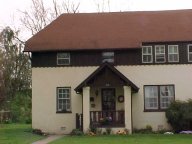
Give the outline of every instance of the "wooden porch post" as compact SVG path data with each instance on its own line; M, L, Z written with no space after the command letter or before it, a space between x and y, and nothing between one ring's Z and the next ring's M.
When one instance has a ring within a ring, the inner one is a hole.
M131 111L132 108L131 103L131 87L127 86L122 87L124 88L124 100L125 114L125 128L128 129L130 134L132 134L132 120L131 115L132 117L131 113L132 109Z
M90 122L90 87L83 87L83 132L87 132L88 128L89 130Z

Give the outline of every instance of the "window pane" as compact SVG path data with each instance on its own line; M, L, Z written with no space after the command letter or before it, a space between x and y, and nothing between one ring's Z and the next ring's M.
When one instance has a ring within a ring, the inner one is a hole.
M160 99L161 109L169 108L168 107L169 105L174 98L174 87L172 86L160 86Z
M58 53L57 56L59 58L69 58L70 56L70 54L68 53Z
M189 46L189 52L192 52L192 46Z
M58 107L58 111L69 111L70 109L70 104L71 106L70 101L70 88L58 88L58 93L57 100L58 98L57 102L58 101L57 105L58 103L57 109Z
M178 54L169 54L169 62L178 62Z
M142 49L142 62L147 63L153 62L152 61L152 47L150 46L143 46Z
M102 55L102 62L105 62L114 63L114 52L103 52Z
M165 46L163 45L161 46L155 46L155 51L156 59L155 57L156 62L160 62L158 63L163 62L165 62Z
M192 54L189 54L189 61L192 61Z
M58 64L70 64L70 60L68 59L58 59Z
M145 86L145 109L158 109L158 87L156 86Z

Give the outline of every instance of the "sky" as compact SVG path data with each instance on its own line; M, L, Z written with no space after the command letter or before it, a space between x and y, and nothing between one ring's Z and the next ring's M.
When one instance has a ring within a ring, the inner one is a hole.
M141 11L162 10L166 10L185 9L192 9L192 0L110 0L110 11ZM0 0L0 31L3 27L7 26L11 26L13 28L18 29L18 28L22 29L22 25L20 21L21 14L20 10L21 11L29 10L31 5L31 0ZM74 3L76 3L80 2L79 11L80 12L98 12L98 8L97 5L98 3L102 4L103 0L70 0L70 1L74 1ZM52 0L44 0L44 2L47 6L51 6L51 4ZM108 11L107 0L104 0L105 2L105 10ZM58 0L56 1L60 1L62 0Z

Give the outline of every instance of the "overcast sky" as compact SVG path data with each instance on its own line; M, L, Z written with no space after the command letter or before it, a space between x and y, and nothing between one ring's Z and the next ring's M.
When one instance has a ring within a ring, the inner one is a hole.
M192 9L192 0L110 0L110 11L134 11L159 10L164 10L183 9ZM13 26L11 27L15 26L16 28L21 27L20 20L19 22L20 14L19 10L23 11L29 9L31 4L31 0L0 0L0 30L4 27L8 25ZM103 0L72 0L75 2L80 2L79 12L97 12L97 8L96 3L102 2ZM50 4L52 0L45 0L43 1L47 4L45 5L50 5ZM104 0L106 1L108 1L109 0ZM57 0L60 1L62 0Z

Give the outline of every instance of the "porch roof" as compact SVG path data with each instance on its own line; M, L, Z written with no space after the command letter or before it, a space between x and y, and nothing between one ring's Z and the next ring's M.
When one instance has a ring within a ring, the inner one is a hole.
M115 75L121 80L122 80L125 85L130 86L133 92L138 92L139 90L139 88L131 81L126 77L112 65L107 62L104 63L91 74L82 82L75 88L75 90L78 94L78 92L82 92L83 87L86 86L90 86L91 81L93 81L94 80L96 76L98 76L100 72L101 72L105 69L107 68Z

